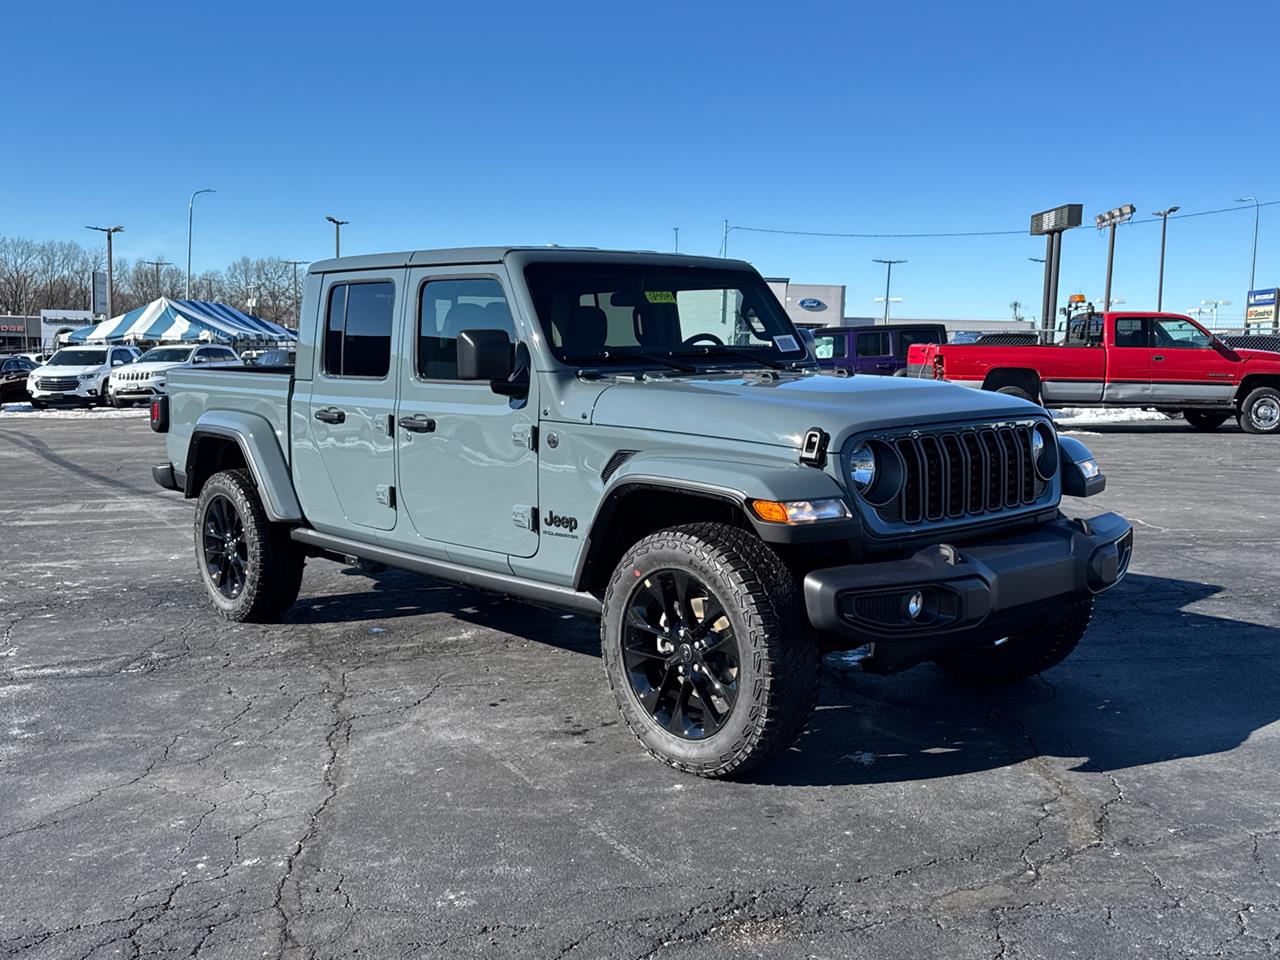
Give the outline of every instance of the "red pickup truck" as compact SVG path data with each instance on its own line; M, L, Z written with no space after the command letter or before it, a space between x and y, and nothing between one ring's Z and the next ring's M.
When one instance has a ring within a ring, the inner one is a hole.
M1024 397L1048 407L1123 406L1153 408L1172 413L1181 412L1193 427L1210 431L1235 415L1244 431L1256 434L1280 434L1280 352L1231 348L1188 317L1174 314L1129 312L1081 313L1071 318L1063 342L1052 345L917 344L910 348L907 373Z

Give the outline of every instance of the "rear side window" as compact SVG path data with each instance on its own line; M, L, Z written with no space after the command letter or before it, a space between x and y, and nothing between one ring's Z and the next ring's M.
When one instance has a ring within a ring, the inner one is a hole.
M1115 345L1119 347L1142 348L1148 347L1150 342L1149 329L1149 321L1145 318L1117 318L1115 328Z
M323 367L325 373L331 376L381 378L387 375L390 365L390 350L394 300L394 284L389 281L335 284L331 287L327 304Z
M898 336L898 352L896 356L905 359L909 352L910 347L915 344L937 344L942 342L940 332L935 330L918 330L916 331L899 331Z
M430 281L423 286L420 300L417 361L417 374L424 379L457 380L457 337L463 330L486 329L504 330L513 342L516 331L502 287L497 280L485 278Z
M818 359L838 359L846 356L846 338L844 334L815 334L815 354Z
M856 354L861 357L884 356L890 354L889 335L887 331L857 333L856 341Z

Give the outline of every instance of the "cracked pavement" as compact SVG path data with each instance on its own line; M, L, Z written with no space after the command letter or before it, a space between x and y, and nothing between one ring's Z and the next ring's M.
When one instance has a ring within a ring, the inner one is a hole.
M235 625L215 616L197 579L191 547L191 505L153 485L148 471L163 445L139 420L0 420L0 957L32 958L455 957L508 958L899 957L997 958L1270 956L1280 952L1280 666L1280 593L1276 589L1280 444L1226 429L1204 436L1177 422L1094 428L1082 434L1109 473L1110 490L1070 512L1118 510L1137 522L1135 563L1129 580L1103 599L1081 650L1045 677L998 691L960 686L929 665L885 679L827 666L818 714L794 750L747 782L707 782L679 774L647 758L620 721L600 667L595 623L393 571L371 577L319 560L308 564L301 600L282 625Z

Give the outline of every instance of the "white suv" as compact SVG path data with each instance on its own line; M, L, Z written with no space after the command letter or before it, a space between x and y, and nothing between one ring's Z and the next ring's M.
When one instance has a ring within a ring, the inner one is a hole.
M154 394L164 388L168 371L178 367L197 366L225 366L240 365L243 361L231 348L218 345L161 345L149 350L135 361L123 367L112 370L108 390L109 399L114 406L121 407L129 405L136 401L148 402Z
M136 348L128 346L76 346L59 349L45 364L30 372L27 388L33 408L42 409L51 403L105 404L107 397L107 386L112 370L133 361L140 354Z

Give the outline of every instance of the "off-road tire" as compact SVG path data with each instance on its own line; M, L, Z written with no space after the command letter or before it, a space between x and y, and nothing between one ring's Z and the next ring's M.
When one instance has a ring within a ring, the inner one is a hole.
M1280 404L1280 389L1264 386L1252 390L1246 397L1240 409L1239 423L1242 430L1248 433L1258 435L1280 435L1280 419L1274 419L1264 424L1255 417L1255 408L1264 403L1269 407Z
M214 606L227 619L240 622L266 623L275 621L291 607L298 597L305 561L304 552L290 537L287 526L268 521L250 472L243 468L217 472L203 484L197 505L195 523L195 549L198 572ZM243 526L247 555L244 586L234 600L223 596L214 583L206 567L204 547L204 527L210 502L221 496L233 505Z
M1056 623L1032 632L1010 636L1000 644L940 657L935 662L950 675L965 682L998 684L1015 682L1043 672L1060 663L1075 650L1087 630L1093 610L1093 597L1088 597L1071 604L1062 618Z
M1009 385L1009 386L1000 387L996 392L1007 395L1012 396L1035 403L1040 402L1023 388L1018 386Z
M606 588L601 619L602 654L607 676L626 724L653 757L679 770L708 778L720 778L747 772L789 747L803 730L816 704L820 654L815 638L809 633L796 580L775 552L753 534L723 523L696 523L659 531L638 541L621 559ZM740 667L737 701L721 729L700 740L681 739L659 726L642 706L632 688L622 656L623 620L635 580L651 572L672 569L690 572L720 597L737 641Z
M1205 411L1191 410L1182 411L1184 419L1194 428L1201 431L1211 431L1216 429L1229 419L1229 414L1222 414Z

